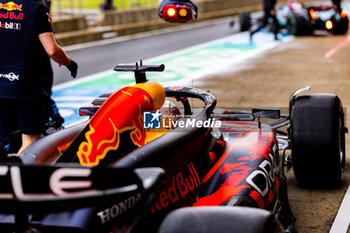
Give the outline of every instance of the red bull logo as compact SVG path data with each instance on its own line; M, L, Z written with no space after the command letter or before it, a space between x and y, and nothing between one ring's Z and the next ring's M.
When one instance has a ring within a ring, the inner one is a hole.
M6 13L0 13L0 19L10 19L19 20L23 20L23 13L16 14L13 12L8 12Z
M51 21L53 21L51 16L48 12L47 14L48 18L48 22L51 23L53 22Z
M0 9L4 9L8 11L13 11L17 10L18 11L22 11L22 4L20 5L17 4L11 1L12 2L4 3L0 3Z
M77 153L80 163L85 166L97 166L102 159L106 156L109 151L118 149L120 142L120 134L126 131L130 131L130 138L134 144L139 147L143 146L147 141L147 137L143 127L143 111L152 111L162 106L165 98L165 93L163 88L161 85L150 82L145 84L137 84L134 86L126 87L115 93L106 100L90 121L88 130L85 134L86 141L82 142L79 146Z
M90 130L85 134L87 141L80 144L78 153L77 154L79 158L81 164L83 165L90 166L88 165L94 166L98 165L100 159L103 159L106 155L108 151L113 150L118 148L120 140L119 137L120 133L111 119L109 119L110 123L106 125L108 129L108 127L112 127L113 131L112 137L108 140L103 140L100 135L95 133L96 131L92 125L90 123L89 126ZM93 141L100 141L96 148L94 147L93 146ZM97 154L97 157L87 156L92 154Z
M179 172L171 178L171 182L167 188L162 190L159 195L158 199L151 208L151 212L154 213L163 209L167 208L171 205L180 201L184 198L189 195L201 186L202 184L197 171L194 166L192 162L187 165L189 171L181 171Z

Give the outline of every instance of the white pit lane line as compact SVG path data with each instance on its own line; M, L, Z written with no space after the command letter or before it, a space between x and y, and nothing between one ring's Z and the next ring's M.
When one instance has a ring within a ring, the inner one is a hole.
M345 194L342 202L335 219L332 226L330 230L330 233L346 233L349 226L350 220L350 186L349 186Z

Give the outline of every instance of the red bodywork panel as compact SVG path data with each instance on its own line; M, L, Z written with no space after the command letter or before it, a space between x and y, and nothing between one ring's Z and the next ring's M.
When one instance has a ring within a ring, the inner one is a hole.
M268 126L263 125L264 129L258 129L258 124L254 122L230 122L228 123L223 123L221 137L217 138L210 133L197 138L194 142L190 142L178 151L175 151L176 157L168 156L169 160L164 162L162 166L167 171L167 181L163 190L152 208L153 213L165 210L168 211L183 206L213 206L226 205L234 200L248 199L252 206L268 209L274 207L274 200L276 200L279 187L280 172L279 167L278 148L274 130ZM198 147L201 145L205 148L209 146L209 150L204 152L199 159L200 150ZM211 139L214 143L207 143Z

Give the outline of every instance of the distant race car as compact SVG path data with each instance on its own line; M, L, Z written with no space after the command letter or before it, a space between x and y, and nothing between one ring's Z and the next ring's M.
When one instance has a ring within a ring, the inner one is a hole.
M336 6L330 3L312 3L305 5L295 1L289 1L287 5L276 7L277 17L281 30L283 30L287 33L294 35L310 35L322 30L334 34L344 34L348 31L349 25L349 21L346 10L345 8L338 9ZM253 21L250 15L250 12L241 12L239 20L240 24L240 30L243 31L249 30L253 26L258 24L260 19Z
M0 166L0 232L143 232L228 232L293 232L295 220L289 205L285 169L292 165L298 182L305 187L333 187L341 183L345 162L345 136L344 113L340 99L334 94L320 94L300 95L306 88L294 92L290 99L289 113L281 113L280 109L254 108L248 111L216 108L216 98L209 93L192 87L163 87L158 83L146 80L146 72L164 70L164 65L145 65L137 64L116 66L116 71L131 71L135 73L136 84L124 87L111 94L103 95L93 101L93 106L80 108L81 114L91 116L88 121L59 131L43 138L31 145L18 157L2 156ZM198 100L203 104L199 109L192 106ZM291 157L286 154L291 150Z

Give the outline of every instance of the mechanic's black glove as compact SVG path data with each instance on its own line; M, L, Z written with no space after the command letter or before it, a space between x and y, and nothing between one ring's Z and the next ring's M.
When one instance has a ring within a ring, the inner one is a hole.
M72 60L71 59L71 64L67 66L68 70L71 72L71 76L74 78L76 78L77 74L78 66L76 62Z

